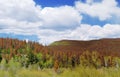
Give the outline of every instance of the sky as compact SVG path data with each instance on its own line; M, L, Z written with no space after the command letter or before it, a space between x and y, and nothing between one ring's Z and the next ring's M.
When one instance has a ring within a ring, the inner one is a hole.
M6 38L7 37L12 38L16 38L22 40L26 40L35 41L45 45L47 44L47 45L55 41L68 39L69 40L89 40L105 38L120 38L120 0L0 0L0 37Z

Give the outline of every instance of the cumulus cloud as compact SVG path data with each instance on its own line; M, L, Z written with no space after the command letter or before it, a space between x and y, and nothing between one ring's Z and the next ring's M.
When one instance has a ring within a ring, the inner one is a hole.
M43 24L44 26L43 27L47 28L56 27L56 25L58 29L60 27L64 27L64 26L68 28L75 27L79 25L82 18L79 13L74 7L68 6L63 6L59 7L51 8L53 7L47 7L43 9L42 9L41 13L43 20Z
M34 1L32 0L1 0L0 3L1 7L0 8L0 28L2 29L6 30L7 28L7 30L12 29L20 29L21 31L21 35L22 33L24 34L28 34L27 31L28 31L32 29L36 29L34 31L38 30L42 28L53 29L66 28L64 29L74 27L79 25L82 18L82 17L79 13L74 7L70 6L51 7L49 7L41 8L40 5L36 5ZM18 32L14 32L10 30L9 32L17 33ZM33 31L29 32L32 33L32 32ZM1 30L0 32L2 32ZM25 30L26 32L24 32Z
M108 0L102 0L102 1L98 3L99 2L93 2L93 0L87 0L87 3L83 3L79 1L77 1L75 5L76 7L79 11L81 13L90 15L92 17L97 17L101 20L106 20L112 18L114 16L118 17L119 16L120 18L120 8L116 6L118 5L117 4L116 0L110 0L112 1Z
M74 37L76 37L79 41L79 39L84 40L97 39L101 38L105 38L110 37L108 38L116 37L120 37L120 32L119 34L120 29L120 25L117 25L113 24L115 25L109 24L107 24L102 27L98 25L92 25L94 26L86 24L80 24L82 25L75 30L71 32L71 36Z
M40 36L41 40L38 41L41 43L48 44L54 41L60 40L63 39L79 40L90 40L94 39L107 38L116 38L120 37L120 31L119 33L120 29L120 25L114 24L106 24L103 26L102 27L98 25L81 24L80 26L73 30L69 30L62 32L51 30L49 30L45 31L45 30L41 32Z
M1 4L0 11L0 17L1 19L10 18L20 21L37 21L39 18L39 14L38 16L39 13L41 8L39 7L41 6L36 5L38 6L35 6L35 2L32 0L0 0L0 6Z
M43 44L49 44L53 42L54 41L65 39L70 39L68 38L72 36L70 36L71 30L59 31L54 30L50 29L43 29L45 30L41 30L39 33L38 38L40 39L39 42Z
M41 18L39 16L40 10L41 12L41 7L37 5L38 6L36 6L34 1L32 0L0 0L0 6L1 4L0 11L0 33L10 33L19 34L26 35L24 34L28 35L33 34L33 30L35 35L36 32L35 31L37 30L40 25L41 27L41 20L40 22Z

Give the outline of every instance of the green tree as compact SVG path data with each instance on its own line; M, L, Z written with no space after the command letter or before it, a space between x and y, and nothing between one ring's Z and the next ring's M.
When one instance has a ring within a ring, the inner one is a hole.
M27 56L28 60L27 59L28 64L32 64L30 65L35 64L39 61L37 57L34 53L30 52L29 52Z

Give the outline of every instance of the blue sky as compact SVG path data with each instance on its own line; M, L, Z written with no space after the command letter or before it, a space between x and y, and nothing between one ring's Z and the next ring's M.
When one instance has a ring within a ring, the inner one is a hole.
M25 39L32 41L37 41L40 43L44 44L48 44L54 41L65 39L74 40L88 40L104 38L120 38L120 0L16 0L18 1L12 0L0 0L0 6L1 4L0 11L0 37L4 37L4 38L8 37L11 38L17 38L21 40L27 40Z
M41 7L52 7L61 6L65 5L74 6L74 2L78 0L33 0L37 3L36 4L43 6Z
M12 33L7 33L9 34L4 33L0 33L0 37L5 38L13 38L14 39L19 38L19 40L27 40L28 39L32 41L36 41L35 42L39 40L37 37L38 36L32 35L26 35L28 36L24 35L16 35Z

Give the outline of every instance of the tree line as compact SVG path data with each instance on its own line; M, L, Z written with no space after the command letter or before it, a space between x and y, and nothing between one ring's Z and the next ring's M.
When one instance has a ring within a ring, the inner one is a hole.
M43 46L43 45L36 42L32 42L30 41L26 42L25 40L12 39L8 38L0 38L0 62L4 62L2 61L4 60L6 64L10 62L9 61L13 60L13 62L17 62L20 63L21 66L27 68L32 65L37 65L40 69L47 68L54 68L56 72L59 68L73 68L77 66L89 67L93 67L97 69L103 67L117 67L117 69L120 65L120 58L116 56L108 55L103 55L100 53L96 51L89 51L79 52L81 51L75 52L70 52L68 51L64 52L60 51L58 52L50 50L47 46Z

